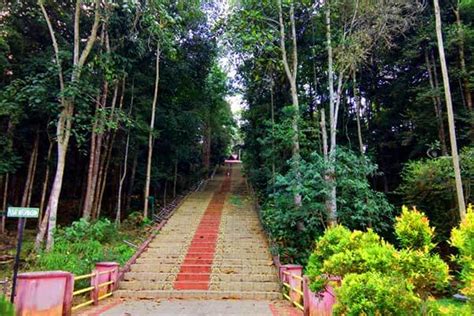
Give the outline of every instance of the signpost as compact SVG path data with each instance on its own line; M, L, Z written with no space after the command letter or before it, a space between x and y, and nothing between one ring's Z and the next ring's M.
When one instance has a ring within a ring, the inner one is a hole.
M19 265L21 249L23 240L23 235L26 218L38 218L39 214L39 208L17 207L8 207L7 217L12 218L19 218L18 223L17 247L14 265L13 279L12 282L11 303L14 303L15 292L16 288L17 277Z

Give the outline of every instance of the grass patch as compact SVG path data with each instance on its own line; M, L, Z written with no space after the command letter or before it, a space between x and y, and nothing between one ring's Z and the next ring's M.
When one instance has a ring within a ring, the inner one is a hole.
M472 316L473 312L468 304L451 298L443 298L429 302L429 311L430 311L429 315L444 316Z
M229 199L230 202L233 206L240 207L243 205L243 202L241 197L237 195L231 195Z

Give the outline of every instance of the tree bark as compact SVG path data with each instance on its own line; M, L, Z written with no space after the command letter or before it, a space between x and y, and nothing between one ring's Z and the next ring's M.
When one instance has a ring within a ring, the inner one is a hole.
M146 172L146 178L144 192L144 208L143 212L144 218L148 218L148 199L150 190L151 174L152 165L153 145L154 137L153 137L155 121L155 116L159 85L160 73L160 66L159 68L160 61L160 57L161 51L160 44L158 41L156 48L156 73L155 82L154 95L152 105L152 111L151 116L149 136L148 143L148 152Z
M441 104L441 100L438 94L438 88L435 84L432 68L429 57L428 51L425 49L425 61L428 73L429 81L431 89L433 94L432 99L433 104L436 118L438 122L438 136L440 141L442 154L443 156L447 156L448 154L443 118L442 108Z
M74 99L66 96L64 80L59 53L59 47L56 38L55 32L49 16L44 6L43 1L38 1L39 5L47 24L50 35L55 56L55 61L58 71L58 75L61 94L60 101L61 104L56 133L58 146L57 145L58 156L56 171L49 199L47 208L49 216L46 248L49 250L54 246L53 232L56 226L56 220L60 194L61 193L67 150L71 132L72 118L74 111ZM94 9L94 21L84 49L77 59L80 45L79 27L80 21L75 20L80 18L81 1L77 0L76 5L74 27L74 47L73 70L70 80L71 84L75 83L80 77L81 70L94 45L96 39L100 21L100 0L95 0ZM40 230L37 237L41 237L40 244L44 234L44 230Z
M130 209L131 203L131 199L133 192L135 180L136 172L138 161L138 153L135 153L133 160L130 177L128 191L128 193L126 197L126 201L124 209L125 211Z
M327 3L326 14L326 33L327 41L328 63L328 75L329 101L330 139L330 149L328 155L328 160L329 166L325 178L330 187L330 192L326 200L326 206L328 217L328 226L333 226L337 224L337 211L335 173L336 153L336 135L337 113L337 107L335 98L334 87L333 53L332 46L331 19L330 3Z
M359 149L360 152L363 156L365 153L365 149L363 141L360 113L361 107L359 92L357 86L357 80L356 76L357 74L355 70L353 70L353 91L355 107L356 116L357 130Z
M464 197L459 158L457 144L455 126L453 107L452 103L450 87L448 70L445 56L444 43L442 33L442 28L439 1L437 0L433 0L434 4L435 12L436 32L442 72L445 94L445 98L447 110L451 148L452 161L454 170L456 187L457 199L461 221L465 219L466 213L465 202Z
M98 116L101 109L105 108L108 94L108 83L104 78L102 94L97 100L96 104L95 113L96 117L92 127L90 152L87 181L86 192L84 200L82 216L85 220L89 220L93 214L94 210L94 203L96 196L98 181L99 170L101 165L101 156L103 136L102 126L103 124L99 120Z
M50 171L50 162L53 149L53 142L49 141L48 151L47 155L45 172L42 189L40 201L39 213L38 222L38 229L40 228L44 212L44 206L47 192L48 188Z
M115 224L117 227L120 226L122 209L121 210L122 202L122 195L123 185L127 175L127 166L129 149L130 133L128 131L127 136L125 150L123 166L123 171L119 181L119 184L117 200L117 209L115 221ZM132 93L132 100L133 98L133 92ZM133 91L133 87L132 90Z
M465 52L465 36L459 9L459 7L454 9L454 13L456 18L457 31L459 39L459 57L463 87L464 98L469 111L472 112L473 108L473 104L472 95L470 89L469 80L469 76L466 65Z
M276 191L275 185L276 181L276 173L275 158L276 154L275 145L275 126L274 95L274 84L273 77L271 78L270 91L270 99L271 113L272 135L272 187L274 195Z
M2 209L4 213L2 216L1 220L0 233L3 234L5 233L6 216L7 208L8 195L9 179L9 175L8 172L5 176L3 191Z
M325 108L322 106L320 110L320 123L322 138L322 142L323 156L325 161L327 162L328 160L328 139L326 123Z
M33 185L36 171L36 164L38 155L39 139L39 134L37 133L34 143L32 152L30 158L29 162L27 175L24 188L21 204L22 207L28 207L30 203L31 199Z
M292 156L298 184L294 189L294 203L297 208L302 207L302 200L299 185L301 178L299 169L300 157L299 128L298 124L299 118L299 101L297 87L298 54L297 49L297 43L294 10L294 5L291 1L290 8L290 18L292 47L292 62L291 67L288 59L285 40L286 36L285 25L283 19L282 1L278 0L280 37L280 46L282 57L282 62L288 79L290 83L290 87L293 109L294 112L292 121L293 137Z

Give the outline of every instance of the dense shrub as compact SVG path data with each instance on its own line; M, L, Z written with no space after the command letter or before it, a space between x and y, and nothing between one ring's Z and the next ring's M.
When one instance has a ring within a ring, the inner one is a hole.
M388 316L393 315L401 316L405 315L407 316L416 315L420 309L421 301L410 289L410 284L402 278L399 278L376 272L370 272L359 274L349 274L343 279L341 288L337 291L337 303L334 308L334 315L381 315Z
M311 282L310 286L313 291L319 291L326 282L326 275L336 275L342 277L351 273L361 273L370 271L389 272L395 264L396 254L395 248L386 242L370 229L366 232L356 231L352 232L348 229L340 225L329 229L316 243L316 247L309 260L307 267L307 272Z
M423 213L419 212L415 208L410 212L407 207L403 206L402 211L402 215L398 217L395 226L395 233L402 247L405 248L415 250L420 250L426 252L433 250L434 245L432 241L434 234L434 229L429 226L429 221Z
M444 242L449 239L450 232L460 221L457 203L455 186L454 173L452 165L452 161L450 157L438 157L440 158L412 161L405 165L402 174L402 183L397 191L402 195L403 203L414 206L426 213L432 225L436 228L437 236L437 242L443 242L441 246L447 246ZM464 192L468 201L473 202L473 197L470 195L471 187L474 183L474 148L468 148L463 150L460 156L461 160L462 173L464 188Z
M415 210L409 211L405 208L402 213L396 220L395 228L396 234L404 247L398 250L393 246L385 241L376 233L370 229L366 232L352 231L339 225L328 229L324 235L317 240L315 249L310 257L307 267L306 272L310 279L310 288L314 291L320 291L325 285L330 276L339 276L343 278L342 285L336 289L340 304L338 310L347 315L395 315L410 314L413 306L424 307L427 300L433 292L444 288L449 280L449 270L447 264L436 254L431 254L433 231L426 217L421 213ZM406 306L402 303L389 306L399 299L398 295L413 303ZM360 290L365 293L351 293ZM415 300L424 303L416 305ZM372 276L378 280L369 280Z
M314 152L309 159L300 161L297 168L291 168L286 175L278 175L276 181L275 192L263 207L262 212L264 223L272 238L280 246L280 253L286 262L297 261L302 262L309 256L308 249L312 249L312 244L315 238L324 232L326 220L326 197L330 190L325 179L325 174L329 166L322 156ZM370 227L378 233L383 233L390 229L393 218L393 207L387 201L383 194L372 189L367 177L376 174L377 167L366 158L359 156L348 150L340 149L337 154L336 175L338 214L338 221L348 228L365 230ZM302 196L302 207L296 208L294 204L295 187ZM299 169L299 173L294 172Z
M82 220L75 222L70 226L62 229L58 229L55 233L55 246L53 250L49 252L43 252L38 255L37 266L42 270L63 270L71 272L75 274L86 274L90 272L96 262L105 261L115 261L121 264L125 263L133 254L134 250L125 244L111 244L120 236L114 225L108 219L102 219L91 223Z
M5 316L14 316L15 314L14 307L1 293L0 296L0 315Z
M458 255L454 257L454 258L461 267L461 271L460 275L463 282L463 287L462 292L469 297L471 306L474 310L474 210L472 205L469 205L466 216L458 228L453 229L451 237L451 244L458 249Z

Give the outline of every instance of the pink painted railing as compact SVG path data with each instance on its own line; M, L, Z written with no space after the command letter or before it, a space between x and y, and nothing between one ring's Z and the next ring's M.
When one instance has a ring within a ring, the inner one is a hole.
M152 231L147 238L138 248L135 253L122 268L116 262L105 262L97 263L95 269L89 274L75 277L72 273L63 271L51 271L22 273L18 275L18 282L15 299L16 316L67 316L71 315L73 311L91 304L97 305L99 301L112 295L117 288L125 273L130 271L131 265L135 263L138 257L146 250L148 246L168 220L172 216L174 209L178 208L185 199L194 189L187 192L183 197L167 215L167 216L154 226ZM90 299L73 307L73 297L79 295L86 293L90 293ZM90 279L90 286L74 291L74 281L84 280L85 279Z
M315 293L310 290L307 276L302 276L303 267L299 265L294 265L290 264L286 265L281 264L279 259L276 255L273 259L275 265L278 269L279 276L282 283L288 293L284 293L284 297L294 304L298 308L303 311L305 316L331 316L336 299L333 288L329 283L322 292ZM331 278L330 281L339 282L340 278Z

